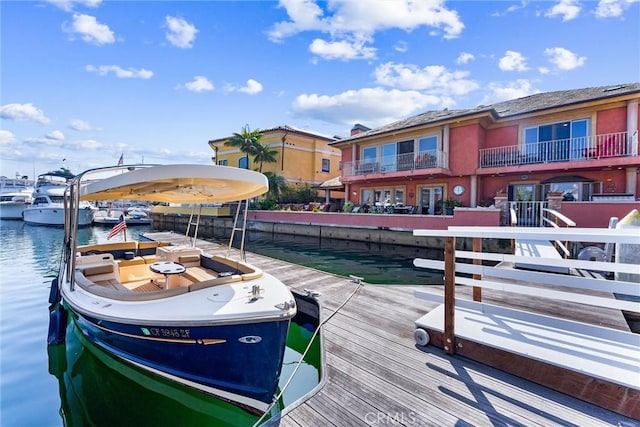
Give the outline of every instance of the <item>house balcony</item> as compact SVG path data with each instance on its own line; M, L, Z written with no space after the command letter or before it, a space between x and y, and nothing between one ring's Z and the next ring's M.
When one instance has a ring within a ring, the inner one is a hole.
M505 168L526 165L548 165L552 163L570 162L575 167L599 166L599 163L581 163L602 160L619 165L623 165L632 157L636 159L632 164L636 163L638 159L637 133L631 135L626 132L614 133L567 139L563 139L518 145L481 149L479 153L479 161L480 169L491 168Z
M384 175L391 174L397 176L404 176L408 174L416 175L422 172L430 174L435 173L442 173L444 170L444 163L443 152L436 150L418 152L417 154L409 153L392 156L384 156L376 160L362 160L347 162L343 165L343 178L370 178L374 175Z

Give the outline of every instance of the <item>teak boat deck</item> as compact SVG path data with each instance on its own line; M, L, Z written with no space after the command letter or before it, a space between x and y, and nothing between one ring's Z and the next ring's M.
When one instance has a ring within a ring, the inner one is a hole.
M344 278L247 252L247 261L297 290L319 292L323 319L329 319L322 327L324 373L322 382L311 394L288 406L281 416L263 425L297 426L424 425L462 426L467 425L506 425L629 426L638 425L638 421L458 355L452 356L434 346L416 347L413 335L414 321L440 305L416 298L413 291L424 287L393 285L364 285L342 306L358 285L348 278ZM569 313L574 320L593 315L573 306L568 308L561 304L551 308L547 303L544 312ZM145 237L180 244L184 236L172 233L146 233ZM226 253L227 247L199 240L197 246L213 255ZM510 294L508 301L517 307L535 306L538 298L525 296L513 298ZM483 301L488 303L507 300L501 291L484 290ZM623 330L627 327L621 317L607 319L608 324ZM443 292L443 286L424 286L432 291ZM457 295L468 298L470 290L461 290ZM608 317L608 311L599 317Z

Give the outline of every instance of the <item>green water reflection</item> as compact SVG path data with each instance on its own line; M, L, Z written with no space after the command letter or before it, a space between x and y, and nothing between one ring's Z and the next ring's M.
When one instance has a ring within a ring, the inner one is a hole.
M234 405L153 374L119 359L87 340L71 319L68 324L65 344L48 346L49 364L49 373L57 378L61 402L60 414L64 425L69 427L84 426L113 426L136 425L171 426L251 426L258 420L258 416L247 412ZM312 390L320 382L320 343L318 338L311 343L310 350L273 411L277 412ZM280 384L282 385L288 380L309 342L313 332L308 329L310 325L299 325L292 322L290 330Z

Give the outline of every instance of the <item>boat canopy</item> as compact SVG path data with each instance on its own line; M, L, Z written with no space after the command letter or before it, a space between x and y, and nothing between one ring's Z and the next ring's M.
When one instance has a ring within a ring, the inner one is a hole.
M232 167L212 165L176 164L144 167L139 169L130 170L124 169L122 173L102 179L85 183L80 186L80 200L134 200L173 203L190 203L194 204L209 203L223 203L249 199L268 192L268 178L261 173L249 170Z

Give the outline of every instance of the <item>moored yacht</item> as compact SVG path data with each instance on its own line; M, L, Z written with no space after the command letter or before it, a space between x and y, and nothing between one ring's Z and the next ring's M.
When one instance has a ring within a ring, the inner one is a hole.
M23 210L23 218L25 223L37 225L47 225L62 226L65 224L64 211L64 194L70 180L75 176L68 171L62 170L60 171L54 171L39 175L36 184L32 203ZM89 226L93 221L93 217L95 209L88 203L83 203L78 215L78 226Z
M4 177L0 177L0 219L13 219L22 220L22 214L24 210L32 201L32 194L34 190L33 181L26 176L22 176L17 173L15 179Z

